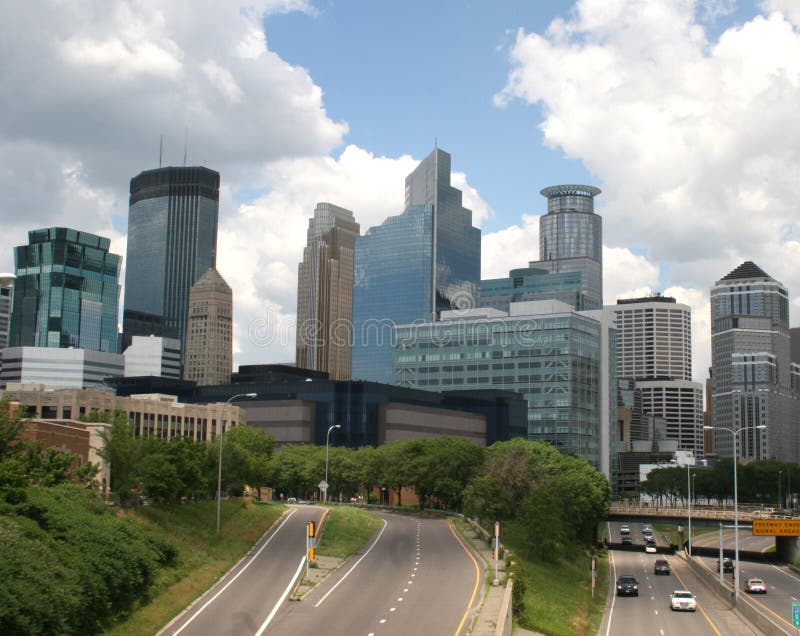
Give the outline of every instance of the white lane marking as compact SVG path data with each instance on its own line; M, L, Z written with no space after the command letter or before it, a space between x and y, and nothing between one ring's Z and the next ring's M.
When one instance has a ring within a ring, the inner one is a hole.
M192 621L224 592L249 566L260 554L267 546L277 534L283 526L296 511L296 509L292 509L286 516L286 517L262 546L240 570L210 599L201 607L197 611L197 612L176 631L173 636L178 636Z
M384 518L383 523L383 527L368 550L359 558L342 578L314 605L315 608L320 606L327 598L349 575L371 551L377 544L386 528L388 524Z
M409 585L413 584L413 581L408 581L407 584L409 584Z
M660 632L661 636L664 636L664 632L663 629L660 629Z
M608 622L607 625L606 636L610 634L612 620L614 608L616 597L616 592L612 596L611 606L609 612ZM610 559L612 564L613 572L613 577L614 585L616 585L617 576L616 573L616 566L613 551L609 551Z
M398 597L397 601L400 602L402 602L404 600L403 597Z
M255 636L261 636L277 612L279 608L294 587L295 583L302 571L303 566L305 565L306 559L305 554L301 559L298 568L289 584L258 631L256 632Z
M404 588L403 591L403 592L407 593L408 592L408 588Z
M799 578L793 574L773 564L769 564L770 566L783 574L788 577L796 581L800 581L800 578Z
M395 609L397 608L393 607L388 611L393 612L397 610Z
M381 624L382 624L386 623L386 619L382 619L378 622Z

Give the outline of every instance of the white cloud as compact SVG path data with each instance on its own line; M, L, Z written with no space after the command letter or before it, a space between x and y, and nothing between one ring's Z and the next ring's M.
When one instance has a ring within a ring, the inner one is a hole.
M482 235L482 270L481 275L482 279L502 278L508 276L510 269L527 267L530 261L538 260L539 250L538 242L539 238L539 216L525 214L522 218L522 226L514 225L499 231Z
M800 125L795 106L800 102L800 36L794 2L776 0L766 3L767 12L724 32L711 42L702 21L727 12L725 3L702 3L689 0L654 0L644 3L633 0L578 0L570 17L554 20L544 35L520 30L510 52L512 67L506 87L495 97L499 106L513 99L542 104L544 116L540 126L547 144L583 161L605 192L596 202L603 219L606 251L635 245L649 263L658 264L662 279L646 283L697 291L707 296L714 282L745 260L752 260L789 287L793 297L800 293L800 270L796 267L797 215L796 191L800 178ZM630 274L606 262L606 290L634 287L616 278ZM701 356L699 334L695 332L695 357Z

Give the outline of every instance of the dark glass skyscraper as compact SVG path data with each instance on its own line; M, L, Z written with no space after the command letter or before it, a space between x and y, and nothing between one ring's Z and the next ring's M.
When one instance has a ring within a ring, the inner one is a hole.
M579 303L581 309L598 309L603 307L602 282L602 218L594 212L593 199L602 192L596 187L581 185L559 185L542 189L540 193L548 199L548 211L540 219L539 246L539 261L530 262L528 267L543 269L554 273L579 272L582 277L582 298Z
M167 167L142 172L130 181L127 257L125 281L125 307L123 317L124 347L128 346L134 335L153 335L178 339L181 343L182 355L185 348L185 333L190 289L208 269L215 265L220 177L218 172L202 167Z
M117 325L121 256L109 252L110 239L68 228L55 227L29 231L29 245L15 247L16 280L14 286L8 347L30 346L67 348L71 347L116 353L118 340Z
M405 179L405 209L402 214L388 218L382 225L371 228L355 241L354 272L352 378L389 383L392 378L392 357L391 342L393 325L435 320L443 310L475 307L480 276L481 230L472 226L472 211L462 206L462 192L450 185L451 158L449 154L437 148Z

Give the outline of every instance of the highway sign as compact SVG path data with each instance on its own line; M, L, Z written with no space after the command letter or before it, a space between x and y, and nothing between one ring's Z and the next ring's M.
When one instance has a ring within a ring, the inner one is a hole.
M800 536L800 519L753 519L753 536Z
M796 603L792 603L792 614L793 626L796 628L800 628L800 603L794 602Z

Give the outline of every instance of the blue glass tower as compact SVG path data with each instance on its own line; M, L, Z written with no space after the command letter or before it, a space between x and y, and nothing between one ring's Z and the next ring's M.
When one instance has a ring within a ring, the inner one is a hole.
M56 227L29 231L29 245L15 247L16 278L14 286L8 347L28 346L68 348L72 347L112 353L117 353L117 325L121 256L109 252L110 239L68 228Z
M124 347L129 346L134 335L152 335L179 339L183 355L185 335L190 288L215 264L220 176L218 172L202 167L167 167L142 172L130 181L127 257L125 281L125 307L123 317Z
M589 309L585 305L585 296L582 292L583 288L583 278L581 272L566 272L552 273L540 268L529 267L510 270L508 278L490 279L482 280L480 284L479 307L491 307L505 312L509 311L510 303L554 299L569 304L578 311Z
M389 218L381 225L371 228L355 241L354 268L352 378L388 383L392 380L392 325L436 320L441 311L475 307L480 276L481 230L472 226L472 211L462 206L462 192L450 185L451 158L449 154L437 148L405 179L405 212Z

